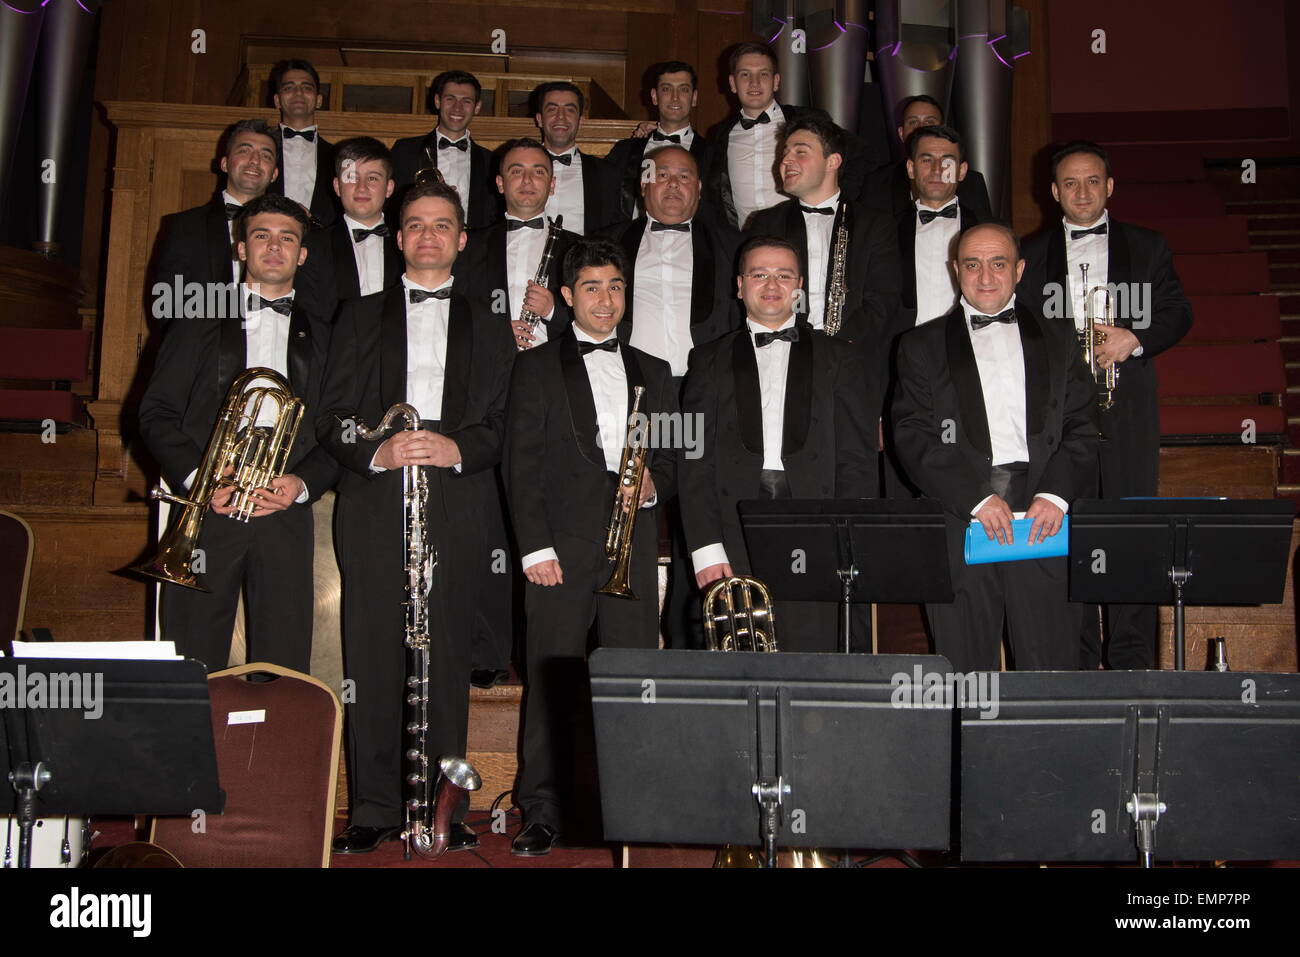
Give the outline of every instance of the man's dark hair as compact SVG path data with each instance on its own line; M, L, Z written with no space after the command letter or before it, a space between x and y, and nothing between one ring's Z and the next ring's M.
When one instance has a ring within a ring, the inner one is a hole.
M316 87L318 95L320 91L319 75L312 63L304 59L292 58L280 59L273 67L269 75L269 87L272 97L278 94L283 81L283 77L286 72L296 70L306 72L310 75L313 83Z
M541 113L546 96L554 92L570 92L577 96L580 117L585 114L585 96L579 87L569 81L552 81L536 86L531 95L531 108L534 115Z
M1051 160L1051 180L1055 183L1057 176L1057 171L1059 164L1072 155L1085 154L1096 156L1102 160L1105 168L1105 174L1108 179L1112 177L1112 170L1107 152L1099 145L1091 141L1077 140L1067 144L1055 153Z
M1010 239L1013 245L1015 262L1022 258L1019 238L1014 229L1006 222L999 220L994 220L977 224L962 231L954 247L954 261L960 261L960 253L961 243L968 234L974 230L989 227L996 229Z
M743 275L746 269L746 261L749 254L760 248L776 248L790 251L794 255L796 272L801 275L799 251L789 240L773 235L757 235L745 241L739 248L736 261L741 274Z
M540 150L546 158L546 165L553 170L553 160L549 152L541 141L531 137L519 137L504 142L496 151L497 166L500 171L504 171L506 156L515 149L533 149Z
M465 218L464 207L458 191L443 180L441 174L434 170L424 175L428 177L425 182L410 186L403 195L399 209L398 228L402 228L408 208L415 202L424 198L437 198L446 200L453 206L459 230L464 231Z
M774 73L779 73L779 62L773 49L767 43L753 42L743 42L733 48L728 61L728 75L734 75L739 61L744 56L754 54L765 56L771 64Z
M915 162L919 149L919 143L922 137L932 137L939 138L952 143L957 147L959 163L965 160L964 153L965 149L962 137L956 130L943 124L918 127L910 133L905 143L905 148L908 158Z
M825 156L836 152L845 157L844 132L823 110L812 109L793 120L786 122L783 127L782 136L786 139L795 132L807 131L816 136L822 146Z
M626 254L620 245L605 239L582 239L574 244L568 251L563 262L563 283L573 291L581 270L594 267L615 266L626 280L630 271Z
M305 239L310 226L310 220L300 204L278 193L265 193L245 204L235 218L233 226L233 235L236 242L246 242L248 224L253 216L269 213L285 215L294 219L301 227L300 240Z
M938 112L941 124L945 120L945 112L938 100L928 94L920 94L906 97L899 101L896 110L896 124L901 127L908 108L915 103L922 102L934 107Z
M261 118L251 118L237 122L226 129L222 135L219 156L228 156L235 139L241 132L249 132L268 137L273 141L276 153L278 158L281 151L281 141L279 128L270 126Z
M382 162L387 176L391 180L393 173L393 163L391 153L381 141L366 135L347 139L335 145L335 176L342 180L345 165L349 160L354 167L361 163L378 160Z
M683 61L673 60L655 63L648 72L652 79L651 85L656 89L665 74L681 72L689 73L692 87L698 90L698 81L695 69L689 64Z
M480 81L471 73L461 70L450 70L439 74L433 80L430 87L431 95L441 97L445 86L449 83L454 83L472 86L475 92L475 101L481 100L482 90Z

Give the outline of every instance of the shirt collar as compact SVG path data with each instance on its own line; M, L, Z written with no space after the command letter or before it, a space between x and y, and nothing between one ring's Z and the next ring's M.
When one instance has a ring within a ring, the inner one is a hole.
M751 338L757 334L776 331L777 332L793 327L797 321L797 317L793 314L788 320L775 330L770 329L766 326L751 319L747 316L746 321Z
M658 220L653 216L647 212L646 214L647 224L647 231L650 223L663 222ZM693 224L693 217L683 222L686 224Z
M255 293L261 295L257 290L246 281L241 282L241 302L245 307L245 311L249 312L246 308L249 296ZM296 289L291 289L286 295L287 298L294 299L296 295ZM264 306L250 312L262 312L266 311L268 307ZM279 316L279 314L272 311L273 315ZM283 317L287 321L289 317ZM274 297L277 298L285 298L283 297Z
M803 203L800 201L802 205L806 205L810 208L829 208L836 211L841 198L841 191L837 190L833 195L815 205Z
M574 157L576 159L578 152L578 146L576 142L572 147L565 151L560 153L552 153L547 146L546 148L548 153L554 157L559 157L567 155Z
M294 131L300 133L310 131L316 131L319 127L315 124ZM282 122L279 125L282 130L287 129L295 129Z
M923 211L928 211L938 213L946 209L959 203L958 197L955 194L950 200L937 210L925 205L919 198L914 201L915 208L918 212Z
M435 133L437 137L441 139L444 138L453 143L458 143L463 139L472 141L470 132L467 128L460 138L453 139L440 131L442 130L435 128Z
M1067 232L1071 230L1085 230L1092 229L1103 223L1108 223L1109 219L1109 211L1107 208L1098 219L1091 223L1084 225L1078 225L1070 223L1064 216L1062 219L1063 227Z
M360 229L365 230L374 228L384 222L382 214L373 226L367 226L354 219L345 213L343 216L344 223L349 230L354 229Z
M245 205L233 197L227 190L223 189L222 194L222 198L225 204L226 203L240 206Z
M412 289L420 290L428 292L435 292L452 286L454 280L454 276L449 276L448 279L437 287L432 288L426 287L411 280L405 272L404 272L401 278L402 283L408 291Z
M656 125L656 131L665 136L670 136L674 135L679 136L683 141L688 135L692 135L693 131L691 124L688 124L680 129L671 133L665 130L660 126Z
M617 327L604 339L597 339L592 336L579 327L575 322L571 327L576 338L580 342L584 342L598 344L608 341L616 336Z
M963 309L968 329L970 326L970 321L972 314L977 315L989 315L977 309L970 304L964 295L960 297L960 303ZM1007 304L1000 312L1008 308L1012 309L1016 309L1016 296L1014 292Z
M784 114L781 110L778 102L774 98L771 104L762 112L767 114L772 122L781 122ZM757 117L748 117L743 108L738 115L747 119L757 119Z

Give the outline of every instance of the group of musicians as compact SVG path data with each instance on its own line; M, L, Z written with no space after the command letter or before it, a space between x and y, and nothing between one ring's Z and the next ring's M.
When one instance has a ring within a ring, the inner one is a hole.
M482 91L471 73L446 72L433 82L436 129L387 147L369 136L328 144L315 125L321 102L317 72L304 60L281 61L270 77L281 124L243 120L222 141L225 188L210 204L171 217L159 241L160 279L241 284L237 316L169 322L139 414L141 436L173 490L190 489L231 381L248 367L275 369L307 406L284 473L255 494L251 520L203 522L203 591L164 588L162 635L213 670L226 666L238 595L245 594L249 657L308 671L311 647L313 534L311 502L336 490L335 547L342 573L351 819L334 850L361 854L396 836L400 825L405 592L403 470L421 466L430 480L426 524L438 555L430 586L430 753L465 753L470 683L487 687L507 675L514 631L512 596L522 589L525 699L517 800L525 818L512 852L541 856L560 839L574 795L573 723L593 624L601 646L700 648L700 589L752 568L736 509L739 500L927 496L945 505L955 602L926 607L935 648L959 671L997 669L1005 624L1014 668L1068 669L1154 667L1155 609L1110 608L1104 650L1095 610L1068 602L1063 557L966 567L960 546L968 525L1006 542L1015 512L1032 519L1031 543L1055 536L1075 498L1155 494L1158 438L1153 358L1187 333L1192 317L1160 235L1110 219L1105 207L1114 185L1105 150L1075 142L1053 157L1052 184L1064 221L1025 243L991 216L987 191L936 101L912 96L897 107L905 161L868 171L862 142L819 111L779 104L777 58L764 44L744 43L730 57L730 84L740 108L707 137L692 129L697 73L682 61L657 65L650 97L660 115L599 159L577 149L585 96L572 83L545 83L533 93L538 137L511 140L492 153L472 139ZM1123 366L1113 408L1102 411L1078 342L1086 313L1080 265L1087 262L1089 284L1149 283L1151 308L1136 321L1122 314L1097 348L1098 364ZM635 388L643 416L700 424L693 448L650 448L638 499L616 491ZM780 615L782 650L834 651L836 607L808 604ZM605 531L613 508L636 512L628 566L632 600L595 593L611 575ZM367 440L359 432L401 401L418 409L422 426ZM660 527L673 543L668 592L661 623L657 563ZM451 850L478 845L457 808ZM212 495L212 512L229 511L230 488Z

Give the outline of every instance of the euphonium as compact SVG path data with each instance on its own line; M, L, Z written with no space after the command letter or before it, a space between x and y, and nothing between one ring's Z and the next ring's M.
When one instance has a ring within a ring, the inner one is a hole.
M233 486L230 518L248 522L256 504L252 494L283 474L304 412L304 401L294 396L287 381L275 370L255 366L237 376L228 390L188 497L172 494L159 485L152 489L149 497L182 506L181 512L161 539L156 557L134 570L151 578L207 592L198 582L191 565L205 514L215 493L222 487ZM275 401L277 409L274 425L257 425L265 401ZM256 380L266 380L267 385L256 385Z
M850 212L847 205L841 203L839 222L833 242L830 275L825 292L825 305L823 321L823 328L827 336L835 336L841 328L847 293L846 276Z
M607 529L605 552L608 559L616 563L608 582L595 593L630 599L636 598L629 585L632 539L646 466L648 449L643 431L640 426L640 403L646 388L637 385L633 390L634 398L633 406L629 415L625 442L611 516ZM625 510L623 492L626 488L628 505Z
M1095 328L1097 324L1114 328L1116 324L1113 313L1113 300L1110 288L1099 284L1089 288L1087 284L1087 275L1089 264L1083 262L1080 266L1082 275L1082 287L1085 291L1084 304L1084 329L1078 332L1085 362L1097 386L1097 400L1100 409L1110 409L1114 404L1119 372L1118 365L1113 362L1109 368L1101 369L1097 362L1096 347L1106 342L1106 330ZM1099 291L1104 294L1103 315L1099 320L1093 310L1094 295Z
M555 246L562 228L563 216L558 215L550 221L542 255L533 282L537 285L545 286L549 278L550 265L553 258ZM519 320L527 324L530 332L534 332L542 317L533 312L525 305L521 305Z
M413 852L424 858L439 858L448 848L452 814L462 793L479 789L482 781L472 765L462 757L441 757L435 777L431 778L427 741L428 726L429 636L428 598L432 571L437 563L436 549L430 541L425 517L429 491L427 474L423 466L403 466L404 547L406 586L406 617L405 638L407 673L404 707L405 758L409 767L405 775L404 826L405 857L409 860ZM408 430L420 430L420 413L408 403L397 403L390 407L377 427L369 429L359 422L355 432L367 441L381 438L398 418L405 419Z
M744 577L723 578L714 583L706 594L703 603L703 623L707 650L734 651L777 652L775 621L771 597L765 585L757 579ZM719 625L726 623L725 633L719 638Z

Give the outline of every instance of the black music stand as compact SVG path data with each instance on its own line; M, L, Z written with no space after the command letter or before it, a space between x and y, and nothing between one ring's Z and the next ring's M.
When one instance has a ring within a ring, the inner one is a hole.
M942 656L842 656L819 654L686 651L600 648L589 659L605 838L626 843L766 844L768 866L775 866L775 846L948 848L949 840L953 703L938 701L925 706L910 686L917 677L950 673L951 666Z
M943 506L936 500L865 499L809 500L750 500L737 503L753 574L765 583L775 600L841 603L843 652L850 651L852 602L895 603L949 602L953 600Z
M9 780L14 787L0 787L0 813L17 813L20 819L19 867L29 867L32 826L36 817L62 814L189 815L196 809L220 814L225 796L219 789L206 670L199 661L44 658L0 658L0 680L14 689L30 689L40 674L48 687L72 688L71 675L101 676L101 694L89 717L87 708L52 707L49 696L40 707L0 707L0 778ZM83 692L79 704L89 703Z
M1072 504L1070 552L1070 599L1077 602L1104 603L1174 604L1175 670L1183 670L1185 662L1185 605L1273 604L1282 602L1295 508L1289 500L1171 499L1080 500Z
M1300 856L1300 777L1295 773L1300 747L1300 675L1169 671L1118 671L1114 672L1010 672L1000 674L997 715L989 720L969 711L961 711L961 859L967 861L1139 861L1146 867L1155 864L1157 831L1161 861L1294 859Z

